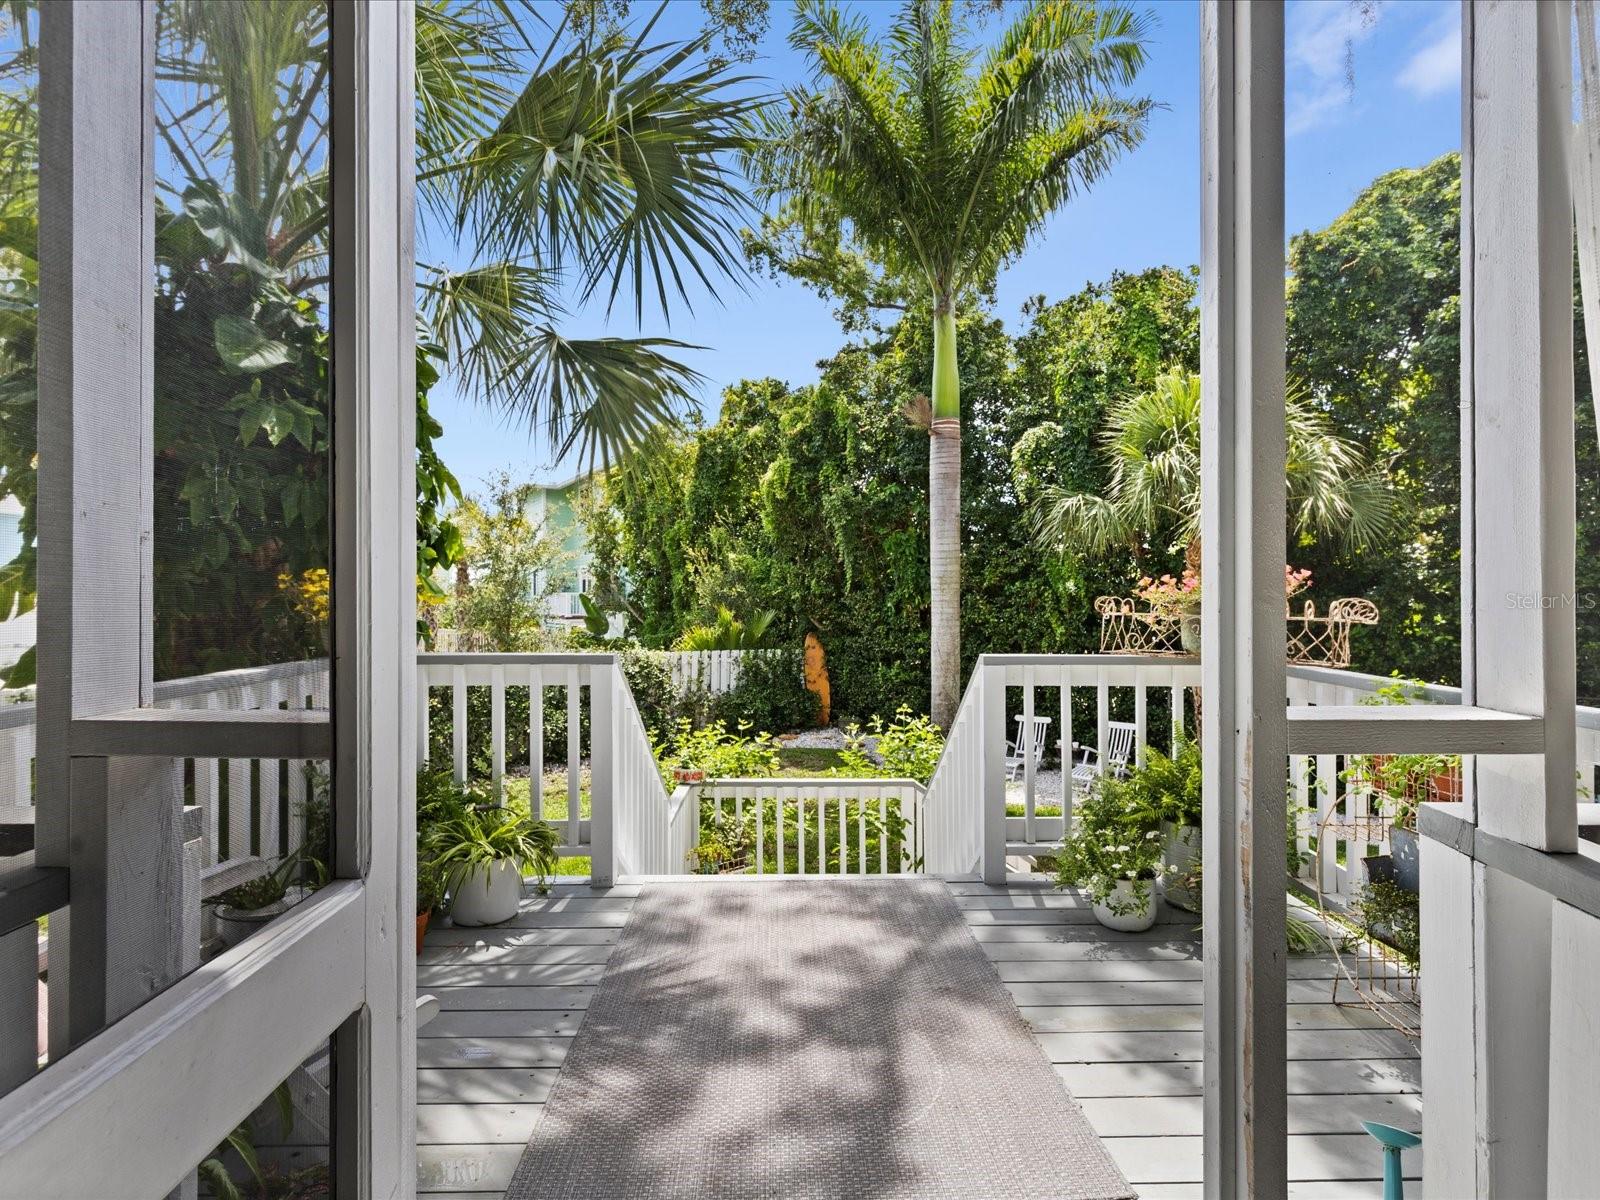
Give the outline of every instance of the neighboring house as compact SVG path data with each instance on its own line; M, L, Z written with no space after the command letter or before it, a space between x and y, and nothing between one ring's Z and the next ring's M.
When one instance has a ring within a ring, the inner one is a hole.
M561 562L548 576L542 571L534 584L537 592L549 591L545 603L546 623L559 626L581 627L585 616L579 597L593 590L592 555L583 525L576 510L577 497L594 474L590 472L583 472L564 482L534 485L526 511L530 521L550 534L560 546ZM621 634L621 617L614 614L612 635Z

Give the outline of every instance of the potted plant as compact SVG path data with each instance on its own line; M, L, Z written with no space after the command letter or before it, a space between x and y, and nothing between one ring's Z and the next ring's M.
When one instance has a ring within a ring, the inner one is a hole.
M1135 595L1146 602L1154 613L1178 623L1181 646L1186 653L1198 655L1200 647L1200 616L1201 594L1199 576L1191 570L1185 570L1181 581L1169 574L1158 578L1142 577L1134 589Z
M705 823L705 828L698 843L688 854L688 865L690 872L698 874L733 874L748 870L749 856L754 844L754 833L748 818L741 824L729 813L717 814L713 813Z
M416 903L416 949L420 956L433 910L443 902L443 887L441 873L419 853L417 864Z
M1156 921L1159 900L1154 886L1162 865L1162 842L1160 829L1127 781L1103 778L1081 804L1072 834L1064 841L1058 861L1058 887L1080 887L1091 900L1096 921L1110 929L1134 932L1148 930Z
M559 840L553 827L509 808L469 807L432 825L426 846L432 868L440 872L450 895L450 916L455 924L463 926L494 925L511 919L519 909L524 874L536 874L541 882L555 870Z
M212 900L219 936L226 946L235 946L263 925L285 912L302 898L308 889L294 884L295 873L302 863L302 853L298 850L283 858L271 871L222 892Z
M1191 868L1199 861L1201 850L1201 813L1202 791L1201 757L1198 744L1183 738L1170 758L1153 747L1146 747L1144 766L1135 769L1126 780L1133 805L1158 823L1162 844L1161 894L1173 906L1192 912L1198 910L1198 897L1190 885Z

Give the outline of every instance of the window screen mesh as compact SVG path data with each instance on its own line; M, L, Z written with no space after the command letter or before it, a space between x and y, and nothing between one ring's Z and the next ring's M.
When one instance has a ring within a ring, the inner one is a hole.
M327 653L329 598L328 66L328 11L325 3L195 3L165 0L158 5L156 135L154 670L158 680L323 657Z

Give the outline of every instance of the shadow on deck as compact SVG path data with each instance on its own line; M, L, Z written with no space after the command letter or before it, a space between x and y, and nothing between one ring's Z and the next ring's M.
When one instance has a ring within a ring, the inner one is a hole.
M1201 960L1194 918L1176 912L1146 934L1118 934L1099 927L1082 899L1021 878L1004 889L967 881L948 884L973 934L1032 1028L1043 1050L1124 1173L1146 1200L1201 1195ZM601 890L567 884L542 897L530 894L515 921L489 930L432 929L418 967L418 990L438 997L441 1012L418 1033L418 1194L466 1200L500 1200L639 893L637 883ZM1333 964L1330 958L1292 958L1288 1011L1290 1196L1298 1199L1381 1196L1381 1157L1359 1125L1364 1118L1420 1130L1420 1066L1415 1046L1366 1010L1331 1004ZM1420 1175L1420 1160L1407 1160L1407 1177Z

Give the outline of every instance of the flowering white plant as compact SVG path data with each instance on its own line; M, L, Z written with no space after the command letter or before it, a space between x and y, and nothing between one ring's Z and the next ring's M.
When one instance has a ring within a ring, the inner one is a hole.
M1081 888L1091 900L1121 917L1144 911L1150 900L1150 887L1163 867L1163 844L1156 814L1142 803L1125 781L1103 778L1080 806L1072 835L1065 840L1058 861L1058 886ZM1119 884L1131 885L1119 893Z

